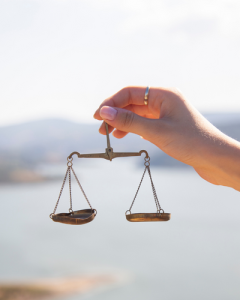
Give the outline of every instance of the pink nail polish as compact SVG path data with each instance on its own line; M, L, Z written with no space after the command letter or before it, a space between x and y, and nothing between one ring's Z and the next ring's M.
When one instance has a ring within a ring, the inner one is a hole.
M117 110L111 107L107 106L103 106L100 111L100 115L105 121L105 119L108 120L114 120L117 114Z

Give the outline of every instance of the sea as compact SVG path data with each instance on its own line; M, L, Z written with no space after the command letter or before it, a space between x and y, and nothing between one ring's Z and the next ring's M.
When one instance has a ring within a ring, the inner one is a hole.
M97 216L92 222L81 226L66 225L53 222L49 217L55 206L62 182L58 180L28 184L0 185L0 281L71 277L76 276L111 274L119 276L119 283L82 295L73 295L60 299L71 300L81 299L100 300L144 300L148 299L155 300L240 300L240 193L230 188L213 185L205 181L191 168L173 169L151 167L152 176L160 204L166 213L171 213L171 221L164 222L131 223L126 220L125 213L129 208L139 185L144 168L136 164L135 157L111 161L99 160L74 160L74 169L92 206L97 210ZM131 212L155 212L156 208L149 178L146 174ZM73 206L74 210L89 208L76 182L73 178L72 183ZM57 212L67 212L69 207L69 194L67 181ZM63 178L67 167L62 165L57 168L45 168L45 172L56 172Z

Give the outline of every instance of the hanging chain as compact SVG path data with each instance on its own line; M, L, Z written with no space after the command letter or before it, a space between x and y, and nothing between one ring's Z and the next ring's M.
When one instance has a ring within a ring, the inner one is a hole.
M73 167L72 166L70 167L72 171L79 186L87 202L92 210L93 210L93 209L84 191L81 185L77 176L74 171Z
M60 190L59 196L55 206L54 210L52 214L50 214L50 218L52 218L52 217L56 212L59 202L60 199L62 194L63 189L65 185L66 180L69 170L70 167L68 167L64 178L62 186Z
M66 182L67 176L68 174L69 180L69 187L70 201L70 205L69 212L72 213L73 213L72 206L72 197L71 180L71 169L77 182L86 200L90 207L95 213L96 215L97 211L94 209L93 209L83 189L75 172L72 166L72 162L73 158L68 158L67 167L67 169L63 182L59 195L58 199L53 212L54 213L50 214L50 219L55 214L62 194L62 192Z
M147 169L150 178L153 194L157 210L157 213L164 213L164 210L162 209L158 200L157 194L153 182L150 170L150 157L146 157L144 158L145 162L144 163L145 167L141 180L135 195L132 203L129 209L129 210L126 211L126 215L129 212L131 215L131 210L133 206L137 196L142 183L144 177Z
M157 212L162 213L160 212L164 213L164 210L161 208L157 195L154 184L153 183L153 182L150 169L150 162L149 165L146 167L148 170L149 175L152 187L153 194L157 209Z
M71 167L73 166L69 166L68 168L69 180L69 190L70 200L70 204L69 213L72 213L73 212L72 207L72 199L71 184Z
M132 209L134 203L137 196L142 183L144 177L146 172L146 167L145 167L141 180L135 195L132 203L129 209L126 213L129 212L131 213L131 209Z

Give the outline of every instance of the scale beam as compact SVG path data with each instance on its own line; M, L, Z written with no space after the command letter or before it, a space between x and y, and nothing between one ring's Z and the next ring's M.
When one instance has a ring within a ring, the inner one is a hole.
M73 155L75 154L79 157L77 158L101 158L112 161L112 159L119 157L126 157L141 156L142 153L145 153L145 158L149 158L149 156L146 150L142 150L138 152L114 152L113 149L110 144L109 132L108 128L108 124L105 122L106 131L107 143L107 148L105 149L105 153L97 153L85 154L81 154L78 152L73 152L68 156L68 160L71 160Z
M120 157L126 157L141 156L142 153L145 153L145 158L147 158L149 157L147 151L143 150L142 150L139 152L111 152L111 154L109 155L108 150L107 148L105 153L97 153L85 154L81 154L78 152L73 152L68 156L68 160L71 160L73 155L77 155L79 159L80 158L102 158L110 161L115 158ZM110 156L111 155L111 158Z

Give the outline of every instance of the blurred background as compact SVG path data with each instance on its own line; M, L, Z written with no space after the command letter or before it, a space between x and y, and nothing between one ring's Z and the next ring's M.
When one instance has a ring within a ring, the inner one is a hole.
M240 209L239 193L229 188L214 186L204 181L189 167L171 158L149 143L132 134L122 140L110 139L114 151L138 151L145 148L151 156L152 174L160 203L166 212L172 213L171 221L165 223L137 224L127 223L124 212L129 208L140 181L143 170L143 158L118 159L112 162L74 158L74 167L93 207L99 211L95 221L85 226L72 226L53 223L48 217L54 208L66 169L66 158L72 150L82 153L105 152L106 138L98 133L99 123L91 117L103 100L123 87L130 85L177 87L196 108L219 129L234 138L240 141L240 17L240 2L236 0L209 1L143 0L114 1L106 0L28 0L0 0L0 6L0 196L0 299L10 299L1 292L1 283L17 282L46 279L97 276L108 276L114 280L99 287L94 286L85 293L68 295L63 299L185 299L203 299L234 300L240 298L240 221L239 217ZM155 211L149 179L146 176L134 207L134 211ZM73 180L73 209L87 208L87 204ZM68 191L66 186L57 212L68 211Z

